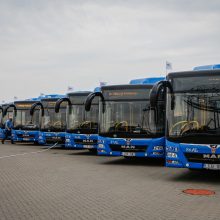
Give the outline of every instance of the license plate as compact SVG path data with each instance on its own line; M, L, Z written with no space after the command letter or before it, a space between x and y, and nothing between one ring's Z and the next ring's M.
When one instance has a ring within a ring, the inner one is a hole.
M213 170L220 170L220 164L204 164L204 168L206 169Z
M137 155L133 152L122 152L122 156L128 156L133 157Z
M25 141L31 140L28 138L23 138L24 142Z
M92 145L83 145L83 148L90 149L94 148L94 146Z

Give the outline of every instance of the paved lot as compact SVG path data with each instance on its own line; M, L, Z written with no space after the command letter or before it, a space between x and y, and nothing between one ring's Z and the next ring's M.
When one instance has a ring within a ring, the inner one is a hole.
M163 167L161 162L129 160L122 158L114 158L100 157L91 154L86 151L79 151L56 149L53 149L36 154L27 154L14 157L0 158L0 219L29 219L87 219L91 220L95 219L144 219L192 219L197 220L206 219L220 219L220 173L198 172L194 172L183 169L170 169ZM7 155L18 154L40 150L43 147L30 145L7 145L0 145L0 157ZM217 191L215 196L191 196L183 194L181 191L188 188L203 188Z

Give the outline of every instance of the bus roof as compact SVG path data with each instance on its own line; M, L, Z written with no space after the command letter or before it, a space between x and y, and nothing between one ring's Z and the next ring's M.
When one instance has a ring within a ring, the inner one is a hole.
M194 71L207 70L209 70L220 69L220 64L212 64L214 65L210 65L198 66L193 68Z
M67 97L65 95L55 94L51 94L47 95L39 96L38 99L57 99Z
M150 77L152 78L147 78L137 79L131 80L129 84L135 85L140 84L146 84L153 85L158 82L165 79L165 77Z
M96 87L94 90L94 92L100 92L101 90L101 88L100 87Z

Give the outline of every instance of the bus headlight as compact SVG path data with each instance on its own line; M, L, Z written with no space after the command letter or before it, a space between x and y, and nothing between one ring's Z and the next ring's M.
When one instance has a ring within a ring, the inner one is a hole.
M98 147L103 149L104 147L104 145L102 144L98 144Z
M178 147L168 146L166 147L166 151L178 152Z
M177 158L177 156L178 158L177 153L167 152L167 157L172 158Z

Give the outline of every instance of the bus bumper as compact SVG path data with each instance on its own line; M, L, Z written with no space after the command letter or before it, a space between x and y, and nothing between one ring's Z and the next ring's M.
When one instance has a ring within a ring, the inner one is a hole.
M65 132L40 132L39 139L38 138L38 143L42 145L49 145L57 143L61 145L64 145L65 143Z
M12 130L12 140L15 142L36 142L38 141L39 131L32 131L16 130Z
M160 158L164 158L164 151L165 139L164 137L160 138L148 139L131 139L117 138L113 138L99 137L98 142L98 147L97 149L98 155L113 156L137 157L141 157Z
M220 168L220 145L198 144L180 143L182 144L178 143L171 142L167 140L166 143L166 166L169 167L181 168L198 169L204 169L219 170Z
M65 142L65 146L66 148L79 149L97 149L98 135L96 134L73 134L67 133L66 135Z

